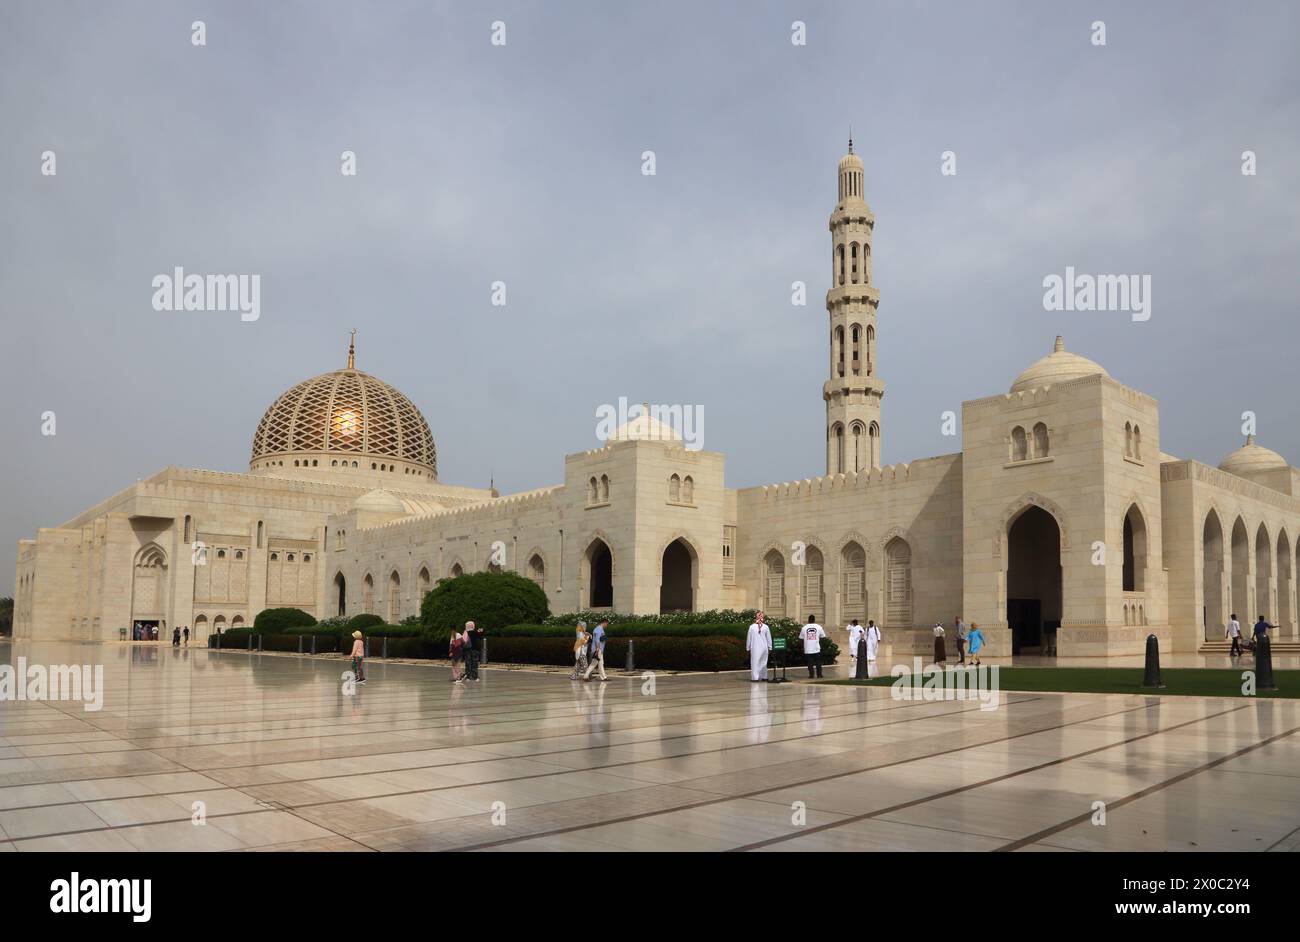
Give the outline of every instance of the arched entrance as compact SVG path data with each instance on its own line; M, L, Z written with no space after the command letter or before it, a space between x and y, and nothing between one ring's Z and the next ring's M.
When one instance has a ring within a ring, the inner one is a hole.
M1281 531L1277 544L1277 586L1279 635L1289 636L1292 619L1292 564L1289 540L1285 531Z
M591 543L587 549L585 557L588 574L588 608L613 608L612 555L607 543L598 538Z
M1224 543L1222 527L1217 513L1212 510L1207 514L1203 529L1203 640L1222 640L1226 619L1223 595Z
M1060 553L1060 528L1054 516L1039 506L1030 506L1012 521L1008 529L1007 620L1012 632L1012 654L1039 653L1044 649L1044 641L1055 634L1061 623L1063 608L1062 575Z
M679 538L670 543L663 552L660 600L660 613L677 612L689 612L694 610L695 557L691 548L684 540Z
M1236 614L1239 620L1249 619L1249 600L1247 596L1249 572L1249 539L1244 521L1238 516L1234 524L1231 539L1231 614Z
M1276 613L1271 604L1270 587L1272 572L1272 544L1265 525L1261 523L1257 531L1256 544L1256 574L1255 611L1248 613L1252 620L1256 617L1268 618L1270 616L1276 617Z
M137 553L133 573L131 607L131 623L140 635L157 627L161 633L165 626L164 620L167 606L168 570L166 554L156 543L149 543Z
M337 616L346 616L346 581L344 576L341 571L336 574L334 581L337 599Z

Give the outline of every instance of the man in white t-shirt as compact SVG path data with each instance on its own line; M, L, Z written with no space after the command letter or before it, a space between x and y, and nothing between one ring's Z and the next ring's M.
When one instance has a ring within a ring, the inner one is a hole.
M857 619L853 619L850 625L847 629L848 636L850 676L855 674L858 646L864 635L865 629L859 624Z
M1231 645L1230 656L1241 656L1242 652L1241 643L1241 628L1236 614L1232 613L1227 627L1225 636L1231 639Z
M816 623L813 615L808 615L808 622L801 631L801 637L803 641L805 658L810 678L822 678L822 671L820 639L827 637L823 627Z

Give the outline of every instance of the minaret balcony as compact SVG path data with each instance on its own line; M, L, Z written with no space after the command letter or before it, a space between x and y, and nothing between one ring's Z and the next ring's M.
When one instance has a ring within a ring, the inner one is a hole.
M879 292L873 285L865 283L854 284L849 283L841 285L836 285L827 291L827 307L831 308L854 303L869 305L874 309L878 307L879 301Z
M869 375L851 375L837 378L833 378L825 382L823 388L823 399L827 401L836 398L853 398L872 397L879 398L883 397L885 382L878 377Z

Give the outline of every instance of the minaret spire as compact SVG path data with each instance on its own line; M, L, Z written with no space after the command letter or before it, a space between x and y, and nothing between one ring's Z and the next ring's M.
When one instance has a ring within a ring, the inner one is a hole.
M355 336L357 331L354 327L351 331L351 336L348 354L347 369L351 370L355 369Z

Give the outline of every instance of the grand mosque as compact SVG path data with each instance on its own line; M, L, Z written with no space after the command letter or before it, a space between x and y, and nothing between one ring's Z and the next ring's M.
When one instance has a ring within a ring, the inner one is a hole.
M1300 553L1300 470L1250 438L1216 468L1162 452L1158 402L1056 340L1008 388L962 404L962 451L881 468L883 378L876 345L879 296L872 270L873 213L864 199L864 166L850 145L838 168L838 199L830 218L832 277L827 296L826 450L824 475L737 490L725 486L723 454L687 448L677 429L646 411L623 424L598 448L566 455L561 484L510 495L440 482L431 430L418 408L395 388L358 369L350 347L346 367L300 382L274 400L256 427L246 474L168 467L18 545L14 631L18 639L118 640L122 628L190 626L201 642L214 628L246 626L265 607L294 606L320 617L372 612L393 623L418 612L423 595L440 579L485 569L513 570L543 586L555 613L600 608L640 613L751 607L834 626L875 618L897 651L923 650L932 624L960 615L984 628L993 656L1024 652L1105 657L1138 653L1151 633L1165 650L1195 652L1235 611L1245 623L1264 613L1283 640L1297 638L1296 560Z

